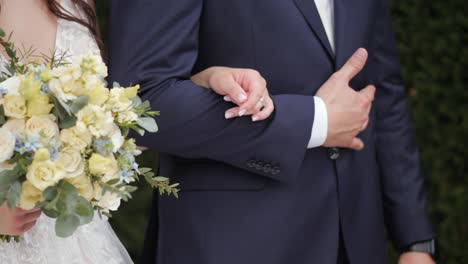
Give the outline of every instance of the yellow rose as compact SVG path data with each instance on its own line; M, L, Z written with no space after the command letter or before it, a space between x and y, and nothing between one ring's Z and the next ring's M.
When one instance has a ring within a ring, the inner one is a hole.
M27 106L27 112L28 116L38 115L42 115L49 114L53 107L53 105L49 103L49 96L48 96L44 94L39 94L35 96L35 97L28 101Z
M17 135L23 132L24 132L25 126L25 120L23 119L10 119L1 127L9 131L15 135Z
M34 74L32 73L27 76L21 80L19 88L19 91L23 98L29 101L35 97L40 94L40 82L35 80L34 79Z
M90 201L94 198L94 188L90 178L84 173L76 177L67 179L65 180L67 181L75 187L80 195L87 200Z
M139 85L134 85L136 86L129 87L124 89L124 92L127 98L131 99L137 96L138 91L140 87Z
M45 148L41 148L37 150L34 155L34 160L35 162L46 161L50 159L50 153L48 149Z
M109 157L105 157L97 153L93 153L90 158L88 162L89 164L89 170L92 175L99 176L104 176L115 177L113 176L117 174L119 167L118 169L118 164L115 158L111 156Z
M92 142L92 136L88 129L81 123L76 123L78 124L74 127L67 129L63 129L60 133L60 138L61 142L65 144L67 147L76 149L80 151L82 151L86 149Z
M15 145L16 140L14 135L9 131L3 128L0 128L0 163L6 161L7 161L12 157L14 153Z
M53 186L59 182L60 180L64 178L64 172L52 161L48 160L48 161L33 162L28 169L26 177L34 187L42 191L49 187Z
M20 197L20 206L18 206L24 210L30 210L34 208L38 202L42 200L42 192L38 189L33 186L29 181L25 181L22 186L22 191Z
M6 116L12 118L21 119L25 117L27 109L26 105L26 101L22 96L18 95L10 94L8 94L3 97L2 104L3 102L4 111Z
M50 115L37 115L39 116L34 116L32 117L26 122L25 131L30 134L34 135L38 135L42 132L45 137L50 140L59 135L59 130L58 126L54 120L54 116Z
M65 173L65 178L73 178L78 176L84 173L85 165L85 164L80 152L78 150L71 148L66 148L62 150L61 150L57 159L56 162L62 169Z

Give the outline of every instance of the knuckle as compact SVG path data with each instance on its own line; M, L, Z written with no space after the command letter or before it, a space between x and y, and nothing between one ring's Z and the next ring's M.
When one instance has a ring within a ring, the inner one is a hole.
M260 75L260 73L256 70L252 69L248 69L247 71L247 75L248 74L253 77L259 77Z

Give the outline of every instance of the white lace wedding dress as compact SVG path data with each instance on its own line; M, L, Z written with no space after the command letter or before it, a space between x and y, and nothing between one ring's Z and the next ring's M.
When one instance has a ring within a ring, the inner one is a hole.
M133 263L127 252L115 234L107 220L95 216L93 221L89 224L81 227L70 237L66 238L59 238L55 236L54 225L54 220L42 215L38 220L36 226L22 236L20 242L4 243L0 242L0 264L124 264ZM56 50L59 52L67 52L68 55L78 55L83 54L90 50L97 50L98 48L94 38L85 27L73 22L59 19L56 40ZM71 0L61 0L61 4L66 10L75 15L81 16L83 15L73 3ZM2 67L5 63L1 63ZM0 59L4 60L1 56Z

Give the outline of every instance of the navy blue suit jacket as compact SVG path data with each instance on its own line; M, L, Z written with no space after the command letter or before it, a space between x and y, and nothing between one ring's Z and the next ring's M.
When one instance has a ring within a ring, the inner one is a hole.
M110 79L124 84L142 84L141 95L162 113L158 120L160 132L146 137L139 142L161 152L160 173L181 183L182 191L179 199L156 197L145 249L145 263L172 264L233 264L244 263L267 264L336 263L340 225L351 263L385 263L385 221L397 248L433 237L425 206L425 199L417 149L414 142L401 79L399 62L389 14L384 0L335 0L336 54L332 52L313 0L112 0ZM369 84L376 84L377 92L368 127L360 136L367 146L362 152L341 149L339 159L332 160L326 148L306 149L314 117L313 94L359 47L367 48L370 56L366 67L351 83L357 91ZM252 123L248 117L225 121L223 112L232 106L210 90L199 87L190 80L191 75L211 66L225 66L257 69L266 79L276 107L274 115L264 122Z

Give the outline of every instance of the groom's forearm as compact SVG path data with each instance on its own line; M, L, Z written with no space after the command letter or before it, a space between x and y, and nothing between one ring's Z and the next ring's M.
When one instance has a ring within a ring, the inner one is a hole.
M401 248L416 242L429 239L433 236L430 223L426 211L426 202L423 177L421 173L419 156L413 136L404 88L403 89L400 73L400 67L396 45L391 26L391 19L383 0L378 0L378 8L375 15L376 19L372 48L370 52L370 61L377 91L375 103L376 113L376 130L377 158L381 172L386 222L390 229L391 234L397 247Z
M163 87L142 83L142 98L150 100L155 109L161 111L161 116L157 118L161 130L155 134L147 135L143 140L144 145L152 147L159 151L186 158L206 158L219 161L269 177L284 181L294 178L302 163L310 136L314 114L313 96L293 95L282 95L272 96L276 106L276 111L274 115L263 122L253 123L248 117L226 120L223 115L224 111L230 107L229 103L223 102L219 96L206 89L201 89L187 80L172 80L170 85ZM270 166L251 165L253 160Z
M133 1L115 0L112 3L111 17L112 21L111 40L110 72L112 81L117 81L124 85L131 83L140 83L143 98L151 101L153 107L162 112L158 120L160 131L145 138L144 145L152 147L162 152L189 158L205 158L220 161L265 176L284 181L292 180L298 172L304 159L314 120L314 96L296 95L281 95L273 96L276 108L275 114L266 121L253 123L249 118L239 118L235 120L225 120L224 113L231 105L209 90L197 86L189 79L198 54L198 27L202 0L158 1L137 0ZM157 17L158 19L150 23L146 17ZM140 27L134 28L131 23L138 23Z

